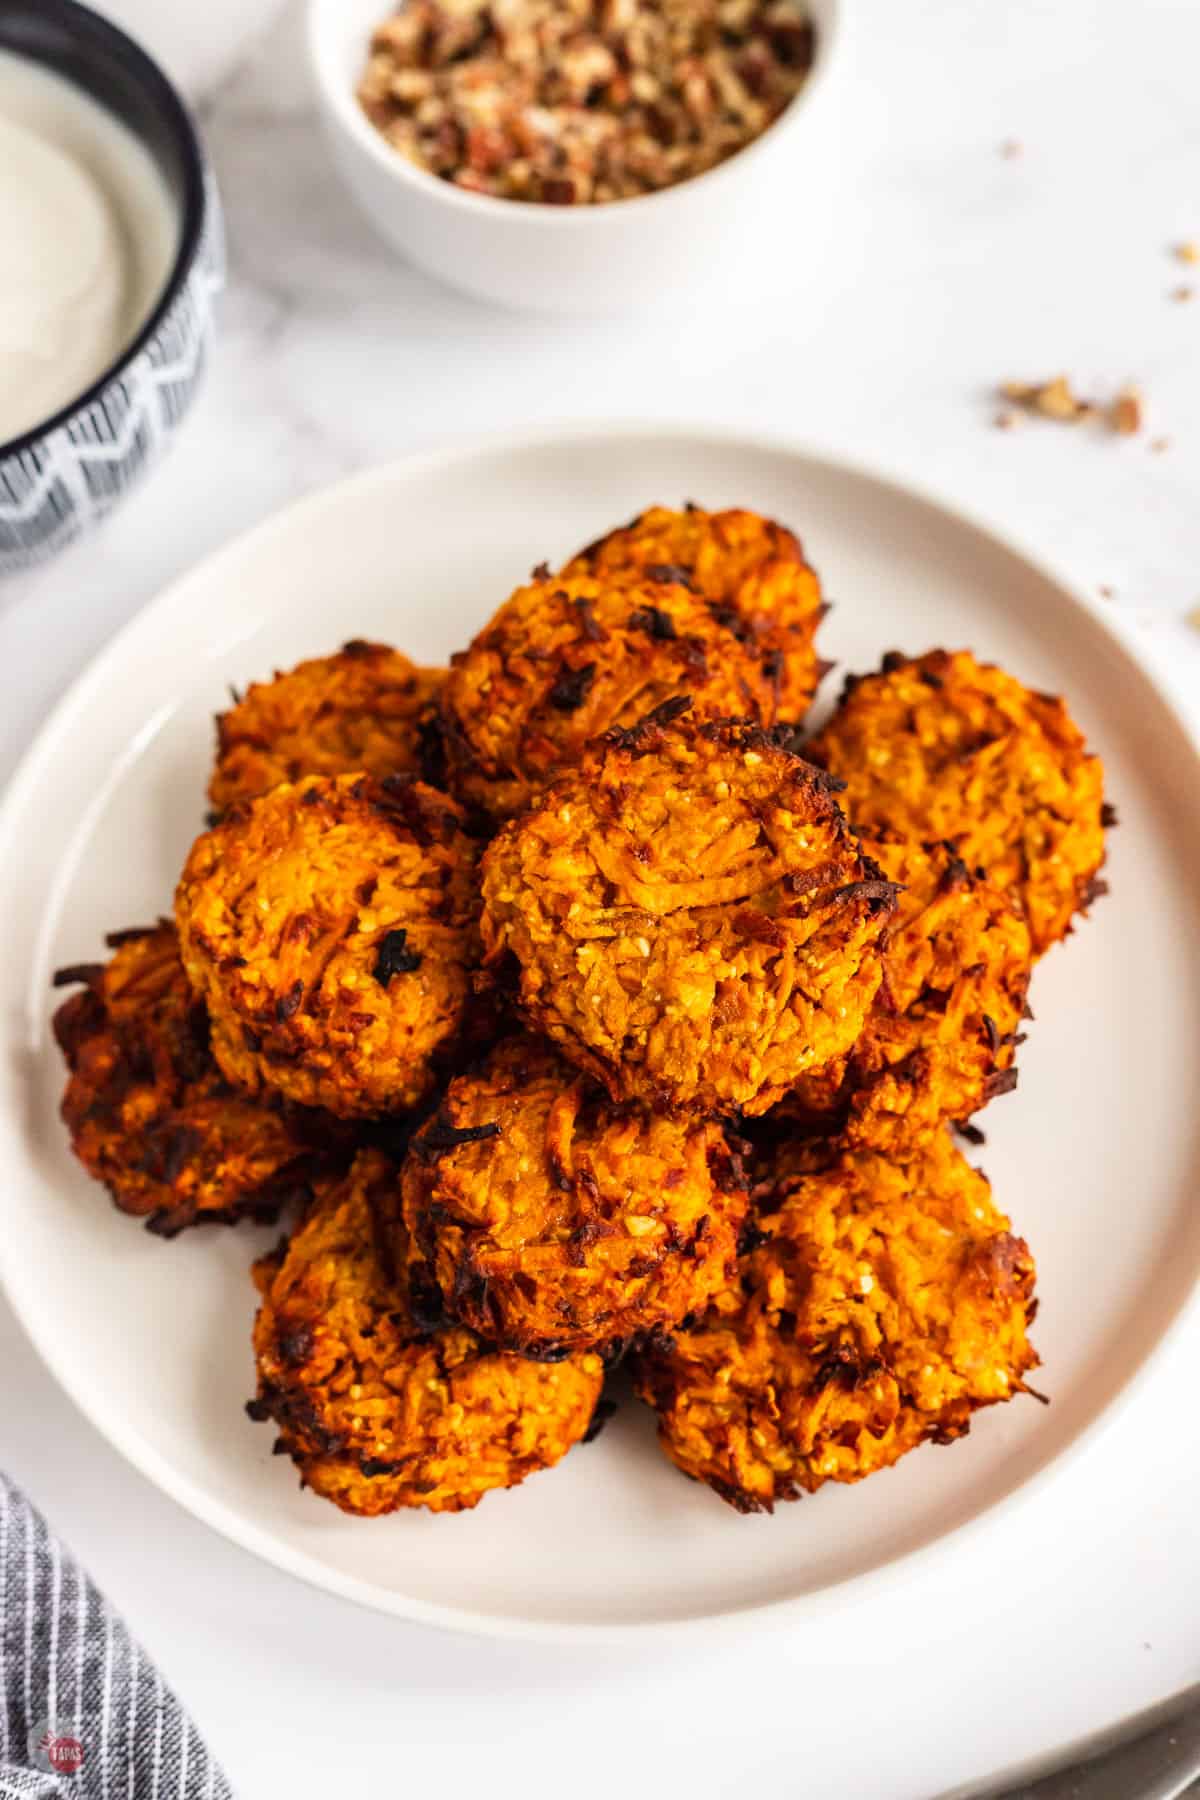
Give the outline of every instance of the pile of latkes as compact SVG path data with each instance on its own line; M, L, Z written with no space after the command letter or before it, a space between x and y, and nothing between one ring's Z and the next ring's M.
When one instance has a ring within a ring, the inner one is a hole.
M964 652L888 653L877 673L849 679L829 723L806 739L802 723L823 670L814 642L826 606L794 535L751 512L654 509L517 590L447 670L418 669L396 650L362 641L251 687L218 719L211 822L187 856L170 921L110 937L111 961L64 970L56 1032L70 1071L63 1111L77 1156L117 1202L165 1237L198 1223L286 1217L290 1233L255 1266L257 1395L249 1405L312 1489L351 1513L461 1509L554 1463L598 1426L606 1371L623 1360L676 1465L744 1512L882 1469L919 1444L962 1437L976 1408L1031 1391L1034 1261L952 1135L980 1141L971 1115L1014 1086L1032 968L1103 888L1103 774L1063 704Z

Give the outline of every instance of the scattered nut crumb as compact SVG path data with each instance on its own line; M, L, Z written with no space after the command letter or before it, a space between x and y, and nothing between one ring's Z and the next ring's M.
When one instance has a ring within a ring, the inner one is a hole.
M1016 416L1011 410L1003 409L996 413L994 420L995 428L1002 430L1010 430L1015 426Z
M1190 301L1194 296L1195 289L1187 284L1181 284L1173 289L1170 296L1174 301L1182 303Z
M1186 616L1186 622L1196 629L1200 631L1200 604L1197 604Z
M999 145L999 154L1006 159L1012 159L1020 156L1023 151L1023 144L1017 138L1007 138Z
M1109 422L1113 430L1122 435L1133 435L1140 431L1143 423L1143 407L1140 393L1136 386L1128 385L1119 392L1109 411Z
M1174 256L1181 262L1192 265L1200 263L1200 243L1190 240L1177 244L1174 248Z
M1002 398L1021 410L1062 423L1077 424L1093 418L1103 421L1114 433L1131 436L1141 430L1144 420L1144 407L1139 389L1131 383L1122 388L1111 403L1103 406L1075 395L1067 377L1061 375L1042 383L1005 382L999 390ZM996 416L996 424L1006 429L1013 422L1010 414L1002 413Z
M1151 440L1148 446L1151 452L1157 454L1165 452L1170 446L1171 441L1169 437L1161 436Z
M1107 584L1099 584L1098 591L1101 597L1107 600L1112 600L1115 596L1115 591L1113 587Z
M1029 384L1010 382L1003 384L1001 391L1004 397L1023 409L1060 422L1077 422L1090 415L1094 409L1090 403L1078 399L1073 393L1066 376L1058 376L1045 383Z

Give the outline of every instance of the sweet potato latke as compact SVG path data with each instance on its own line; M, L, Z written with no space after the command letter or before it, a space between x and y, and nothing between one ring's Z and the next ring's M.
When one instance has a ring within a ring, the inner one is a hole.
M453 1081L439 1110L413 1141L404 1170L405 1240L442 1295L448 1313L496 1344L544 1358L587 1347L608 1350L643 1331L673 1326L711 1299L733 1277L738 1234L748 1199L720 1125L712 1121L679 1121L632 1106L614 1108L597 1088L539 1040L521 1036L498 1046L481 1070Z
M119 1209L145 1219L150 1230L167 1237L195 1223L274 1218L286 1200L308 1198L311 1178L326 1160L314 1150L318 1134L337 1150L318 1118L301 1119L278 1104L255 1101L232 1088L212 1059L206 1013L186 982L174 927L167 925L114 934L107 942L116 951L109 962L60 970L57 985L84 984L56 1010L53 1029L70 1071L61 1109L75 1153L92 1176L106 1186Z
M477 951L477 851L454 801L416 781L347 775L308 778L236 807L192 847L177 893L176 910L185 967L211 1013L214 1052L226 1073L252 1093L268 1089L344 1117L380 1114L419 1103L434 1081L434 1054L451 1046L462 1028Z
M217 761L209 785L209 800L217 812L304 776L366 772L374 775L407 774L432 779L436 764L436 699L445 671L418 667L400 652L379 644L354 639L332 656L306 661L268 682L253 683L217 721Z
M777 714L778 676L775 655L715 619L712 608L678 580L537 576L503 605L466 651L456 656L442 692L441 713L451 784L460 798L500 819L519 813L542 785L577 760L586 741L614 726L631 725L660 704L687 693L695 711L711 717L734 716L770 724Z
M560 779L528 814L501 830L483 860L483 941L493 963L511 950L519 966L519 1004L529 1024L557 1041L569 1058L603 1082L614 1099L638 1099L663 1109L765 1111L800 1078L846 1053L857 1038L880 981L879 936L895 906L894 890L860 854L820 774L788 748L788 736L736 724L651 720L629 732L615 732L587 752L579 769Z
M924 1441L949 1442L967 1433L976 1408L1011 1398L1038 1360L1027 1338L1035 1269L1027 1247L993 1205L987 1183L938 1132L905 1163L833 1149L826 1167L782 1181L759 1222L763 1240L743 1258L741 1277L696 1325L640 1354L636 1378L640 1394L658 1412L662 1445L675 1463L742 1511L766 1511L830 1480L851 1483L887 1466Z
M804 752L847 783L841 802L854 827L870 835L884 828L915 843L947 842L972 870L981 869L992 884L1019 897L1038 955L1068 932L1072 916L1105 889L1095 878L1104 858L1103 772L1060 698L1032 692L998 668L978 663L970 653L936 650L913 660L889 653L879 674L849 680L838 711Z
M1061 702L962 652L885 656L880 673L849 680L835 715L804 750L800 726L820 678L821 587L793 534L753 512L651 509L552 571L543 563L444 671L419 668L398 650L359 640L252 687L219 719L213 827L193 844L175 896L175 923L111 938L112 961L63 971L55 1031L71 1071L62 1108L76 1154L117 1203L165 1236L201 1220L268 1219L296 1199L293 1234L257 1264L255 1419L272 1422L304 1485L349 1513L458 1512L556 1461L595 1428L605 1369L625 1357L670 1459L744 1513L883 1470L919 1444L964 1436L978 1408L1031 1392L1034 1261L949 1133L1014 1084L1031 967L1104 887L1103 771Z
M472 1508L489 1489L515 1486L529 1474L554 1464L587 1433L604 1379L599 1357L585 1354L548 1365L488 1349L465 1327L431 1329L420 1319L404 1279L404 1250L397 1169L377 1151L360 1152L347 1179L324 1190L298 1232L254 1268L262 1300L253 1335L260 1386L250 1414L279 1425L281 1448L297 1462L304 1484L350 1513L376 1515L415 1505L450 1512Z
M922 846L873 835L862 840L865 851L901 889L896 915L884 937L883 978L860 1039L844 1059L814 1077L802 1078L784 1106L826 1131L844 1128L853 1143L895 1154L947 1120L964 1121L993 1097L1016 1086L1014 1062L1033 957L1028 925L1003 892L975 876L946 845Z
M733 509L710 513L692 505L683 511L652 507L628 526L609 533L573 558L562 571L565 576L632 577L654 581L683 581L706 600L715 617L757 651L775 675L778 688L777 717L796 723L803 718L823 671L814 647L815 631L825 611L818 577L805 561L799 540L787 529L749 510Z

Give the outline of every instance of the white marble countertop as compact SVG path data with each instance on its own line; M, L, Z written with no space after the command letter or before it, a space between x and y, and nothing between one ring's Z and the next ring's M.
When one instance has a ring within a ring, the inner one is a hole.
M796 218L780 218L784 253L767 294L741 304L701 294L683 318L563 323L494 313L435 287L379 247L342 198L314 127L290 11L261 48L196 98L228 206L232 268L217 358L194 416L171 457L100 534L47 569L0 589L0 774L8 774L54 699L121 622L196 558L291 498L379 460L481 431L614 416L716 422L789 434L910 475L997 521L1093 589L1103 586L1188 705L1200 710L1200 633L1185 617L1200 601L1200 274L1171 259L1170 245L1200 235L1200 11L1181 0L1059 0L1055 7L996 7L991 0L847 0L852 24L841 74L843 130L835 168L796 170ZM70 1540L174 1680L244 1795L521 1790L525 1796L647 1794L678 1783L702 1798L745 1789L911 1800L1074 1735L1196 1678L1200 1637L1193 1601L1200 1572L1194 1384L1200 1328L1177 1341L1122 1422L991 1538L987 1562L954 1554L902 1603L854 1603L816 1638L801 1626L751 1639L731 1633L625 1653L495 1645L419 1631L303 1588L197 1525L122 1463L59 1393L0 1304L0 1354L7 1374L3 1460ZM994 383L1063 371L1088 395L1139 383L1149 423L1132 439L1029 422L997 431ZM837 224L805 231L805 185L834 186ZM1192 304L1170 296L1195 281Z

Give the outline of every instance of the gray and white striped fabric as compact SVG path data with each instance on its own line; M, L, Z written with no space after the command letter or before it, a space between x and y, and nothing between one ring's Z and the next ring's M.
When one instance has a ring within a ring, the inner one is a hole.
M232 1800L232 1789L170 1689L74 1559L16 1487L0 1473L0 1800Z

